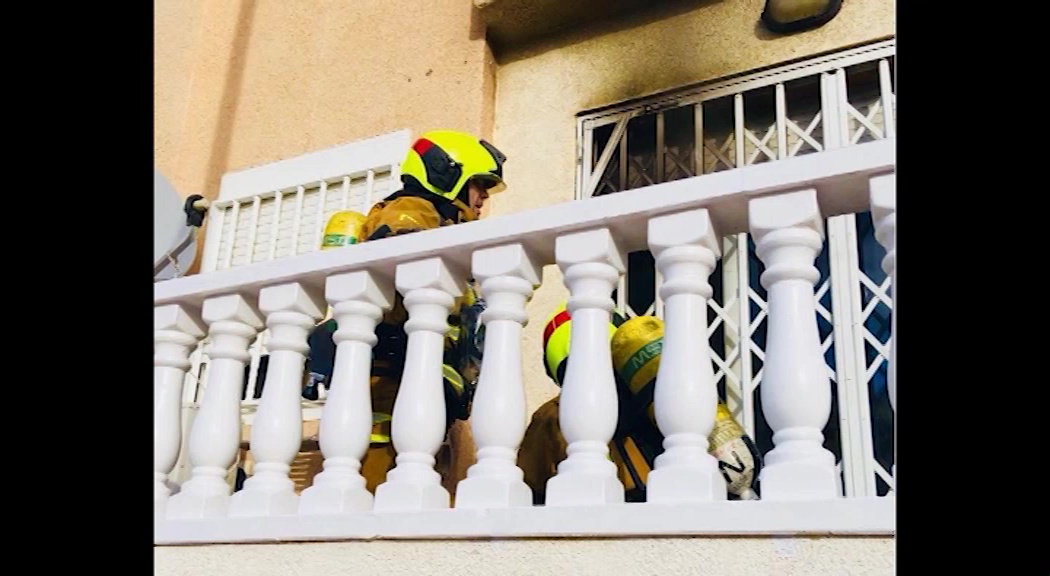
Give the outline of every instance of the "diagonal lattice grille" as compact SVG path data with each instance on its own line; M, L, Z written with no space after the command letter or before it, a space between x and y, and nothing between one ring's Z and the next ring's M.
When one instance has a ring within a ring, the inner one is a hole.
M759 81L730 94L669 107L662 104L654 111L633 109L617 120L611 115L600 128L594 128L591 161L594 195L644 188L657 183L783 159L894 136L893 56L875 56L871 60L843 68L831 68L782 82ZM847 496L870 494L872 486L856 480L869 473L877 477L878 493L884 494L892 483L892 421L887 427L885 413L893 417L884 393L889 344L888 319L892 305L885 277L864 268L863 273L848 272L857 264L849 251L880 250L871 230L851 221L864 215L839 217L825 222L826 233L836 230L837 237L826 236L825 247L815 263L821 275L814 289L817 327L832 394L831 414L824 430L825 447L836 456ZM763 268L748 234L735 234L722 238L723 252L710 278L714 294L709 302L708 329L713 367L721 396L764 453L772 448L771 433L762 411L760 393L764 370L768 304L759 280ZM660 281L648 251L629 254L627 272L614 295L621 310L628 316L664 314L657 292ZM855 407L871 399L872 431L865 432L868 412ZM609 159L598 174L595 159L610 146ZM854 294L863 294L864 302L853 307ZM860 282L857 290L850 290L847 280ZM620 128L617 138L610 138L615 124ZM853 361L862 346L866 357Z

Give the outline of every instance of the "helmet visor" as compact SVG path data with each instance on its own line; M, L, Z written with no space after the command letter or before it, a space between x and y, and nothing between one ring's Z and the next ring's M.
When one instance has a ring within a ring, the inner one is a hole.
M492 157L495 162L496 166L490 173L479 174L483 184L490 195L502 192L506 187L502 179L503 173L502 169L507 157L493 145L482 138L479 143Z
M490 173L484 173L473 176L475 177L471 178L484 188L489 195L496 194L505 190L506 186L502 178Z

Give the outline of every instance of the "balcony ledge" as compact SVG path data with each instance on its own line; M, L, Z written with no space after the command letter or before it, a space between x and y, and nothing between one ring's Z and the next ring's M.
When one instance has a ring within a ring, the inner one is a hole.
M397 264L441 255L457 274L467 274L459 268L478 249L521 242L540 266L554 263L554 242L558 236L607 226L623 251L647 250L647 222L650 217L707 207L716 229L721 236L748 231L748 200L762 196L814 188L824 218L869 210L869 178L894 171L896 139L886 139L814 154L667 182L636 190L568 203L561 203L537 209L362 244L343 250L316 251L298 256L154 283L154 305L176 304L196 308L207 298L231 293L250 294L264 287L299 281L321 290L326 276L352 271L366 269L381 277L393 279Z
M257 518L214 518L195 520L163 520L155 523L154 545L307 542L363 540L467 539L569 537L578 538L696 536L888 536L895 535L895 497L849 498L825 501L753 501L671 505L638 503L592 507L530 507L510 509L468 510L455 509L381 514L370 513L324 516L288 516Z

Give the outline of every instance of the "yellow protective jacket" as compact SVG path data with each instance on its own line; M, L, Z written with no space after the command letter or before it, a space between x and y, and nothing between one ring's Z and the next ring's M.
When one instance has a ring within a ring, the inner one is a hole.
M366 216L360 231L360 236L367 241L431 229L475 220L473 213L466 205L458 201L452 201L428 192L415 192L402 190L375 204Z
M532 490L534 504L542 504L545 499L546 482L557 473L557 464L567 458L567 444L561 432L559 422L560 396L556 396L538 408L534 413L525 434L518 453L517 463L524 473L524 481ZM609 456L616 466L620 481L624 484L627 501L643 501L646 482L655 455L652 450L655 439L646 437L637 439L638 434L647 430L639 430L630 435L618 433L609 445ZM655 448L661 447L657 440Z
M386 312L377 329L378 341L372 352L374 356L371 383L373 420L373 441L362 463L362 473L366 480L367 488L372 491L385 480L386 474L393 467L396 453L390 439L390 420L400 380L407 343L407 335L403 329L407 314L401 293L395 293L395 300L391 309ZM464 475L469 462L462 462L474 454L469 434L457 420L466 420L469 415L470 391L467 386L476 379L478 367L478 355L463 353L469 346L460 337L461 326L470 311L476 312L477 292L472 285L463 297L458 298L449 319L450 329L445 342L445 394L450 443L438 455L436 468L445 481L446 487L454 487L457 480ZM362 225L360 236L365 242L476 220L473 214L462 202L448 200L431 193L407 189L395 193L373 206Z
M429 192L407 189L395 193L373 206L362 224L360 235L366 242L475 220L473 212L460 201L451 201ZM385 312L377 331L380 340L374 350L373 376L400 377L407 336L402 329L408 317L402 295L395 291L395 299L391 309ZM446 338L446 361L445 378L455 386L462 387L462 381L472 381L478 367L462 352L467 348L459 339L461 327L465 319L465 313L480 300L477 288L472 281L464 294L456 300L453 306L454 313L449 316L449 331Z

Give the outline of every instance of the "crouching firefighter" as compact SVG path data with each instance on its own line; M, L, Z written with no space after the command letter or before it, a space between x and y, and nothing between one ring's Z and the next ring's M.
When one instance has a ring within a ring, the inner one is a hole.
M624 320L622 316L613 312L609 330L611 351L618 396L619 415L617 427L610 445L610 457L617 467L619 478L625 488L625 500L629 502L645 502L645 491L648 473L653 469L656 457L663 451L663 437L657 426L652 401L662 347L663 321L651 316L642 316ZM757 499L757 477L762 465L760 454L752 441L735 421L724 403L718 402L714 426L709 436L709 451L718 461L719 468L727 484L729 499ZM556 473L557 464L566 458L567 445L559 426L559 396L537 409L526 431L519 453L518 463L524 471L525 481L533 491L535 504L543 503L546 481ZM571 319L564 307L550 318L544 332L544 364L547 374L560 387L563 381L569 354Z
M488 197L505 189L501 167L507 158L490 144L466 133L450 131L432 131L422 135L408 150L400 168L403 188L375 204L365 217L359 232L360 241L367 242L477 220ZM466 422L481 360L483 337L478 317L485 306L471 280L465 294L456 300L449 318L449 331L446 335L443 371L446 409L446 442L437 456L436 470L442 475L443 485L452 492L457 481L464 476L474 454L474 445ZM362 462L361 471L369 491L373 492L394 466L396 454L390 435L390 421L404 366L408 339L404 326L408 316L400 293L395 293L393 307L385 313L376 330L378 341L374 347L371 377L371 395L373 418L372 442ZM318 349L330 345L334 321L318 332Z

